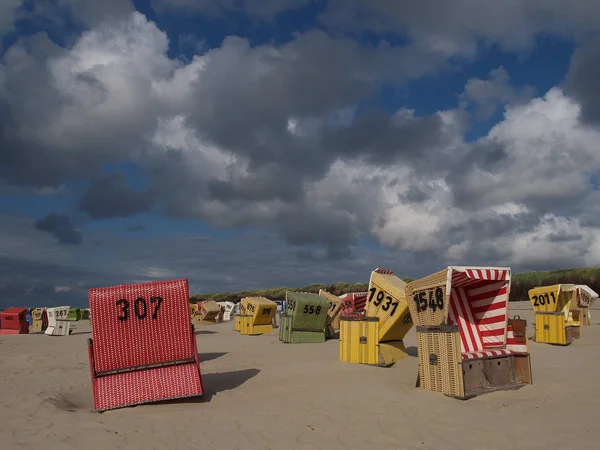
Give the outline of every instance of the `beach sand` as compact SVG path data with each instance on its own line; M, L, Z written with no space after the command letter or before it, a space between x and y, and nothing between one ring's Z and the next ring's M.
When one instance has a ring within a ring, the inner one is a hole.
M597 449L600 445L600 428L597 417L600 400L600 311L593 309L592 326L582 329L582 338L566 348L530 342L534 384L512 391L500 391L463 401L415 388L417 369L416 332L414 326L404 342L412 355L387 369L339 362L339 340L331 340L323 344L282 344L277 335L243 336L233 330L233 322L196 327L205 395L200 400L145 405L108 411L101 414L94 412L86 343L90 334L89 321L78 322L76 334L66 337L51 337L37 334L0 336L0 449L90 449L291 449L295 448L318 449L362 448L393 449L537 449ZM528 333L533 333L531 306L511 305L511 318L515 313L528 320Z

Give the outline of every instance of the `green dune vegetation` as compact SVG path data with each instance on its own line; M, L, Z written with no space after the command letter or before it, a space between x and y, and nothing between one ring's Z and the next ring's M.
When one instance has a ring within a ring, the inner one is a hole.
M587 285L595 291L600 293L600 268L586 268L565 270L526 272L513 274L510 298L511 301L528 301L528 289L540 286L558 284L582 284ZM323 289L335 295L339 295L350 292L365 292L368 288L368 283L350 283L338 282L331 284L315 284L299 288L281 287L250 291L227 293L198 294L191 296L190 302L195 303L208 300L239 302L241 298L249 296L262 296L274 300L284 300L286 291L309 292L318 293L319 289ZM413 278L404 278L404 282L410 282Z

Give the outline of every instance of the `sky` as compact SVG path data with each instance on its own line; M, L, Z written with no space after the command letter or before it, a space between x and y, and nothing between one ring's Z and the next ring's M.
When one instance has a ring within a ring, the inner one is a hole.
M401 277L421 277L450 265L508 266L517 271L600 266L600 3L596 0L422 0L418 2L367 0L0 0L0 306L86 305L88 288L187 277L191 294L342 281L367 282L373 268L388 268Z

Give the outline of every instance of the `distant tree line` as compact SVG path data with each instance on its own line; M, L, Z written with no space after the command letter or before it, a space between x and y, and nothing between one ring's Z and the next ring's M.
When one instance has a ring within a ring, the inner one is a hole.
M528 272L513 274L510 297L510 301L528 301L528 290L539 286L559 284L580 284L587 285L600 294L600 268L588 268L586 269L575 269L540 272ZM350 283L338 282L331 284L315 284L299 288L282 287L259 290L228 293L198 294L191 296L190 302L195 303L208 300L239 302L241 298L249 296L262 296L274 300L284 300L286 291L292 291L318 293L321 288L337 296L351 292L365 292L368 288L368 283ZM403 278L406 283L414 280L411 278Z

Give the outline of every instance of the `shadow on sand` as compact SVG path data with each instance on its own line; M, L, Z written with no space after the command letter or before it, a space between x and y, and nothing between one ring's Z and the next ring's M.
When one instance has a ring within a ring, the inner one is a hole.
M200 363L216 359L227 354L229 352L210 352L208 353L198 353L198 355Z
M418 357L418 350L417 346L413 346L409 347L406 347L406 351L409 356L414 357Z
M216 332L215 331L203 330L196 330L194 331L195 335L206 334L216 334Z
M137 405L128 406L127 408L132 408L136 407L149 408L155 407L159 405L193 404L210 402L213 396L221 392L234 389L240 386L244 383L261 372L257 369L246 369L237 371L206 374L202 374L202 382L204 390L202 397L190 397L177 399L165 400ZM64 411L75 411L78 407L62 395L61 398L50 400L54 406ZM92 408L89 412L94 412Z
M75 329L75 330L70 331L69 335L77 335L92 334L92 331L79 331Z
M258 369L246 369L236 371L216 373L206 374L202 375L202 381L204 389L204 395L198 400L202 402L210 402L212 396L224 391L235 389L243 384L250 379L256 376L261 371Z

